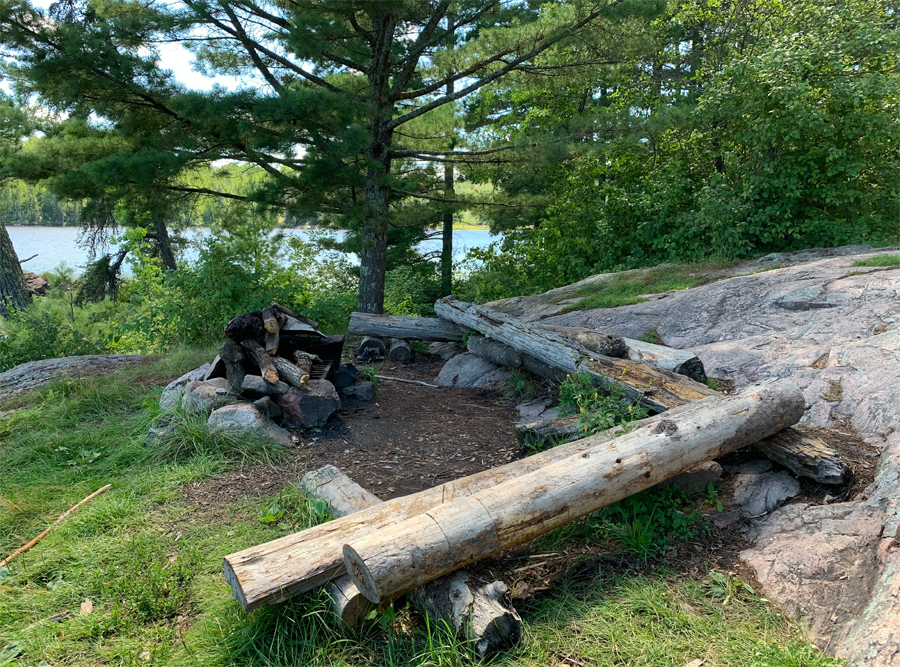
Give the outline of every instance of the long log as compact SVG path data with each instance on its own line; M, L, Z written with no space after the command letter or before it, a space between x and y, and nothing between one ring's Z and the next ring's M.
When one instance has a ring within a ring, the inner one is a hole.
M591 352L582 346L555 332L546 330L490 308L458 301L449 296L436 302L435 309L439 317L476 331L538 359L567 373L586 373L595 384L608 389L616 385L624 389L626 397L653 411L657 412L716 394L709 387L669 371L624 359L617 359Z
M253 339L245 339L242 344L255 360L261 372L261 375L267 382L274 383L278 382L279 378L278 372L270 356L260 343Z
M347 332L352 335L371 336L379 338L394 338L408 340L418 340L434 342L462 342L467 331L454 324L438 318L408 317L377 315L357 312L352 312Z
M632 361L644 363L688 377L698 382L705 383L707 379L703 362L693 353L688 351L628 338L622 338L627 347L626 358Z
M503 604L502 597L508 588L500 581L491 582L485 581L468 572L457 572L450 576L433 582L414 591L411 596L411 604L421 615L430 617L433 622L445 622L461 640L473 638L476 649L482 657L517 643L522 635L522 621L514 609ZM302 479L301 486L307 495L325 501L333 517L342 517L383 503L375 495L367 491L334 466L327 465L319 469L307 472ZM347 627L356 628L362 626L366 617L376 606L362 595L348 575L342 575L327 583L324 587L329 596L331 612Z
M281 602L303 592L322 586L328 581L345 573L341 550L343 544L431 509L456 498L468 496L504 481L517 478L551 463L597 447L604 447L622 431L617 427L595 435L556 447L516 461L409 495L389 500L379 505L342 518L230 554L224 558L225 577L244 610L250 611L264 605ZM664 415L657 415L634 423L636 427L689 415L706 407L712 399L673 409Z
M591 351L609 357L623 357L627 352L627 346L623 338L615 334L591 330L578 327L559 327L541 324L541 328L550 331L554 331L579 344Z
M279 332L277 330L273 333L267 331L264 336L265 342L265 348L268 355L273 356L277 354L280 340Z
M689 468L756 442L798 422L804 413L805 401L797 386L782 380L759 384L737 395L693 404L702 407L689 416L673 419L671 415L658 423L633 430L614 441L614 447L605 446L571 456L530 473L438 507L345 544L343 551L347 572L362 593L374 603L386 601L467 565L540 536L555 528L661 482Z
M527 354L520 353L513 348L507 345L480 335L471 335L467 342L467 349L474 354L492 363L513 368L522 368L539 376L558 382L564 381L566 373Z
M305 389L309 380L309 370L305 371L281 356L273 356L272 361L276 368L281 379L288 384L300 389ZM309 368L311 369L311 362Z

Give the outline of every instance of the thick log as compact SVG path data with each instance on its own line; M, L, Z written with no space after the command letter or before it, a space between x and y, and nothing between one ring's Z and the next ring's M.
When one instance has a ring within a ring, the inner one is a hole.
M377 315L365 313L353 312L350 318L348 333L352 335L369 336L380 338L395 338L407 340L419 340L433 342L462 342L467 331L452 323L438 318L408 317Z
M647 364L688 377L698 382L705 383L707 379L704 366L701 360L690 351L677 349L633 339L622 338L627 347L626 358L633 361Z
M445 622L460 639L474 638L476 650L484 656L517 643L522 633L521 619L514 609L503 604L501 599L507 588L502 582L487 582L467 572L458 572L413 591L410 601L419 613L432 619L432 623ZM364 489L334 466L328 465L304 474L301 485L307 495L326 501L333 517L343 517L382 503L380 499ZM347 626L355 629L362 625L366 616L377 606L363 596L348 575L342 575L327 583L325 589L329 596L331 612Z
M392 340L388 349L388 353L387 357L389 361L399 363L409 363L412 357L412 353L410 345L406 340Z
M239 395L241 391L243 380L245 376L244 364L246 356L242 347L228 339L219 350L219 357L225 366L225 370L229 391L234 394Z
M254 339L247 339L241 343L250 354L256 362L261 372L261 376L267 381L273 383L278 382L279 378L278 372L273 362L271 357L259 342Z
M268 333L277 333L281 326L276 315L276 312L273 308L269 307L263 309L261 314L264 328Z
M265 334L265 351L271 356L275 356L278 351L280 335L278 331L271 333L267 331Z
M617 359L591 352L577 343L553 331L549 331L487 307L461 302L449 297L436 301L435 310L439 316L506 344L567 373L586 373L595 384L608 389L615 385L623 387L626 397L653 411L657 412L716 394L708 387L672 372L624 359Z
M549 365L527 354L520 353L513 348L507 345L480 335L473 335L468 338L467 345L469 351L492 363L513 368L522 368L537 375L559 382L565 379L566 374L558 368Z
M341 549L345 543L429 510L453 499L470 495L504 481L517 478L551 463L597 447L604 447L622 431L617 427L601 433L547 450L526 458L409 495L389 500L376 507L256 546L226 556L224 560L225 577L231 586L234 595L245 611L286 600L298 594L323 585L328 581L345 573ZM673 419L691 414L713 399L674 409L667 413L635 422L636 427L655 423L665 418Z
M373 360L384 359L387 353L387 349L384 341L379 338L371 337L365 337L358 347L356 353L356 357L358 361L369 361Z
M541 328L561 334L591 351L609 357L621 357L625 355L628 348L623 338L615 334L597 331L576 327L559 327L541 324Z
M822 484L844 484L849 478L851 473L849 468L843 461L840 454L816 436L791 427L755 444L754 449L770 459L784 466L799 476L810 478Z
M305 389L310 377L309 370L305 371L281 356L273 356L272 361L276 368L281 379L288 384L300 389Z
M392 526L348 542L343 548L346 570L362 593L373 602L384 602L471 563L539 537L557 527L652 486L694 466L756 442L796 423L803 416L805 401L798 388L785 380L759 384L737 395L696 403L691 407L703 406L689 417L671 418L634 430L614 440L615 447L605 446L578 454L466 497L447 503Z

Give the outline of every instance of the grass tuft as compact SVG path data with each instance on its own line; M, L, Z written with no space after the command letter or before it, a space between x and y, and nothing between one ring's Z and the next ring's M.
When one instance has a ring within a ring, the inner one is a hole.
M852 265L854 267L879 267L900 266L900 255L895 255L887 254L854 261Z

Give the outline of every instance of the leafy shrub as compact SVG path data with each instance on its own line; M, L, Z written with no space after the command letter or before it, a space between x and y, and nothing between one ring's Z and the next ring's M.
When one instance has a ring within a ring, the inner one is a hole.
M626 426L633 421L646 417L648 413L646 409L626 399L624 389L617 385L612 386L607 395L601 392L585 373L570 374L560 385L559 390L560 408L578 413L579 425L585 433L597 433L618 426Z

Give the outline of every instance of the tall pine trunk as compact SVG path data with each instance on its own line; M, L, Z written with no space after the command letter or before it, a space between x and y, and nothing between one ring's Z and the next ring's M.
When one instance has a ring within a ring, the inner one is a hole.
M162 217L155 217L154 222L154 232L151 236L157 241L161 259L165 268L173 271L177 269L177 264L166 224Z
M31 302L31 296L27 289L23 272L4 223L0 223L0 315L6 317L17 311L24 310Z
M366 209L362 227L362 249L360 259L360 274L358 308L359 312L381 314L383 310L385 288L389 192L389 187L383 186L384 176L378 166L370 166L365 183L365 197ZM385 171L390 169L388 161Z
M453 209L449 203L443 215L441 266L441 296L448 296L452 294L452 271L453 249L453 228L454 214ZM452 162L444 162L444 195L447 200L452 199L454 194L454 166ZM446 93L450 96L454 91L454 85L451 80L446 87ZM447 20L452 26L452 18Z

